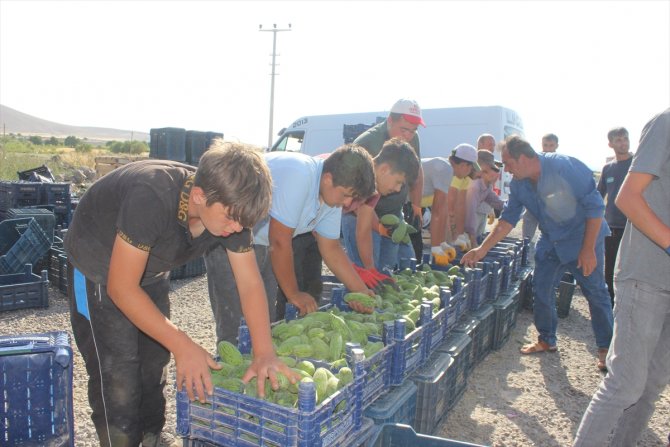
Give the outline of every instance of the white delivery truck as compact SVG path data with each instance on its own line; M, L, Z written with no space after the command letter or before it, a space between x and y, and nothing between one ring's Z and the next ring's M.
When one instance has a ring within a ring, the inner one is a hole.
M426 127L419 127L418 133L420 138L422 158L441 157L448 157L454 147L461 143L467 143L476 146L477 137L485 132L494 136L497 142L513 134L524 135L522 120L514 110L499 106L482 106L480 107L467 107L423 109L422 114ZM274 151L291 151L302 152L309 155L316 155L329 152L346 143L353 141L357 136L368 128L386 119L389 111L307 116L297 119L288 127L281 130L277 140L269 150ZM504 172L499 185L503 197L507 197L509 181L512 177ZM502 159L500 153L495 153L496 160Z

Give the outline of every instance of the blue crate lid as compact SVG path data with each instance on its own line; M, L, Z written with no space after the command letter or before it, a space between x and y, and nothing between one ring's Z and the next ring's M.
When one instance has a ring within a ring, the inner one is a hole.
M411 376L411 380L417 382L435 383L441 379L446 372L448 368L453 362L451 355L445 352L438 351L433 356L429 358L424 366L418 370Z
M378 422L390 422L390 420L407 402L414 395L416 395L417 389L416 385L411 381L404 381L400 386L392 388L389 392L375 400L364 412L365 416L373 419Z

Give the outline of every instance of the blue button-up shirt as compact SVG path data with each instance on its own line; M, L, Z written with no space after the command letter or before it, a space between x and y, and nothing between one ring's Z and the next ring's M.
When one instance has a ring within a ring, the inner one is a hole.
M583 163L575 158L555 153L539 153L541 172L538 182L534 184L530 179L513 179L510 184L510 195L500 218L515 226L520 218L524 207L537 219L545 243L552 244L561 262L567 263L576 260L582 246L585 230L586 220L592 218L603 218L605 207L604 202L596 187L592 171ZM604 218L600 226L599 239L611 234Z

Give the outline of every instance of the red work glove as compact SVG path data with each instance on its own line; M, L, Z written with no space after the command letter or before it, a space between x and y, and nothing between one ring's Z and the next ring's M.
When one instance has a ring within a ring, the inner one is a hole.
M387 284L392 287L396 290L399 290L399 287L394 279L387 275L380 273L377 269L373 268L370 271L375 279L379 281L382 284Z
M354 269L367 287L373 290L377 291L381 286L380 282L376 279L373 273L369 270L360 267L355 264L353 264Z

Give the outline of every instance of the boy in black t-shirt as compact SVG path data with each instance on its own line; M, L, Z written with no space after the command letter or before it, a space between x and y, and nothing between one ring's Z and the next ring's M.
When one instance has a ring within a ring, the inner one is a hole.
M120 167L94 183L82 198L75 212L65 240L70 266L68 271L71 320L76 343L85 361L89 376L88 391L93 420L102 446L121 446L156 445L165 422L165 374L171 351L175 357L178 389L185 388L190 398L204 402L213 391L209 369L218 367L209 353L193 341L169 320L169 271L205 253L209 248L220 245L226 248L235 274L243 311L250 329L255 357L243 380L258 376L258 393L264 395L264 379L269 378L276 389L276 372L281 371L295 381L295 375L276 356L272 347L267 302L252 247L251 228L268 213L272 189L270 173L260 153L251 147L217 140L200 160L198 169L180 163L160 160L144 160Z

